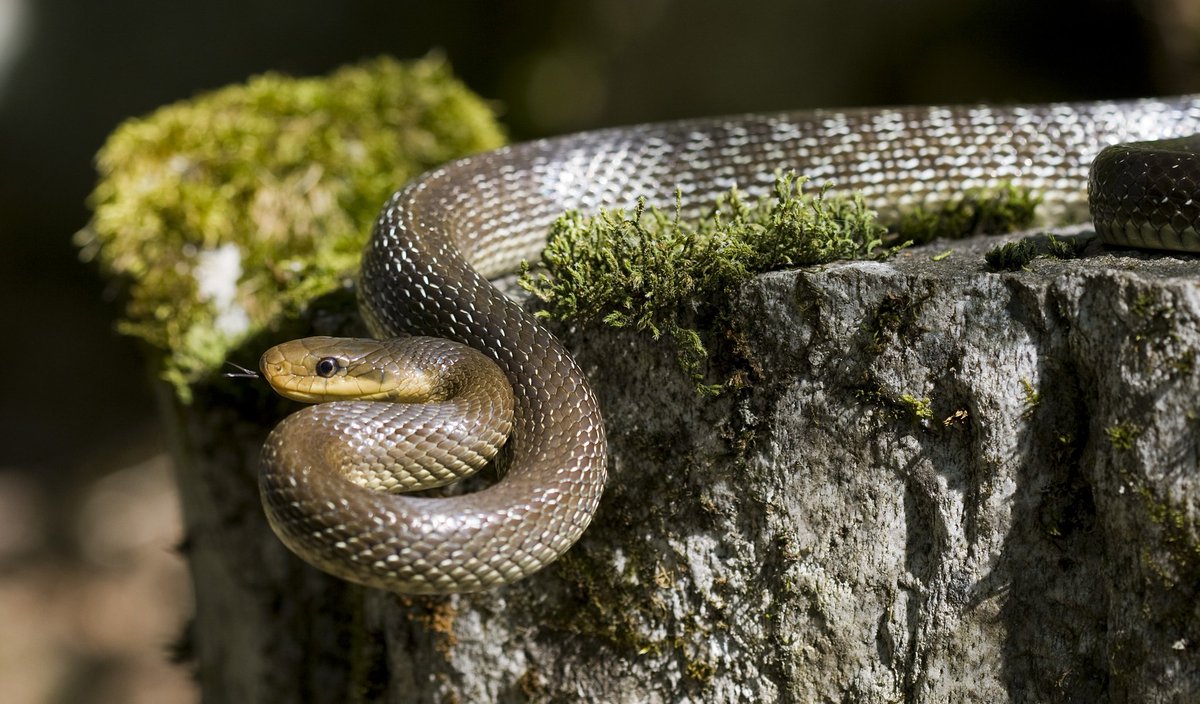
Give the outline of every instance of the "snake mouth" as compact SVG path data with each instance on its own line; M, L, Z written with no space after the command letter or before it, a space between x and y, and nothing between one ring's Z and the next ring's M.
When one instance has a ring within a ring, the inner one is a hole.
M316 403L329 399L325 395L314 393L311 388L303 388L300 382L308 379L303 375L299 375L294 372L290 363L283 359L269 361L265 353L260 363L261 375L278 394L289 399L305 403ZM311 387L311 383L305 385Z

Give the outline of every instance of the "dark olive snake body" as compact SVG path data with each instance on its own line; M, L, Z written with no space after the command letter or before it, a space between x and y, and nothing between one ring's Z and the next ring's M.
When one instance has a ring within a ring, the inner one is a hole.
M1088 199L1089 165L1106 145L1181 137L1200 131L1200 96L1120 102L998 107L974 106L832 110L705 119L602 130L527 143L453 162L428 173L398 192L384 207L362 261L359 295L362 309L377 336L426 335L464 343L496 361L512 388L512 430L506 445L507 473L483 491L447 498L417 498L363 488L348 478L403 458L405 439L384 428L378 437L361 435L380 415L379 403L342 402L315 422L336 432L301 431L300 423L284 421L266 443L261 483L264 503L273 528L287 545L315 566L355 582L404 593L471 592L518 580L552 562L578 539L595 512L606 478L606 443L601 411L581 369L555 338L487 281L539 256L549 224L564 211L630 206L637 195L669 207L680 189L684 211L696 212L733 185L755 196L770 187L778 170L788 168L841 191L857 190L884 215L918 204L934 204L967 189L1011 183L1036 190L1051 217L1083 216ZM1119 245L1198 251L1200 161L1195 140L1171 142L1163 152L1137 146L1104 153L1091 176L1092 209L1101 239ZM445 447L439 431L422 428L430 446ZM366 448L368 457L356 459L345 447Z

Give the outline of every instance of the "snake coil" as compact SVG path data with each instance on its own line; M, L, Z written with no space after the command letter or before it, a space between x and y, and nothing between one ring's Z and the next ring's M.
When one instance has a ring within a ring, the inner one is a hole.
M287 544L316 566L353 581L400 592L472 592L520 579L553 561L579 538L594 514L606 479L606 436L597 401L577 363L536 320L487 281L539 255L549 223L564 211L630 206L638 194L657 204L670 204L680 187L685 212L699 209L733 185L755 196L770 187L777 169L788 168L843 191L857 190L883 215L914 205L937 203L965 189L1010 183L1034 189L1051 216L1083 216L1090 164L1107 144L1180 137L1200 130L1200 96L1123 102L997 107L925 107L814 111L695 120L602 130L522 144L458 161L429 172L397 193L383 208L361 264L360 307L377 336L432 335L470 345L495 361L511 383L515 401L506 476L484 491L448 498L417 498L368 490L346 479L327 451L314 449L285 422L267 440L261 484L264 504L274 528ZM1091 191L1098 233L1110 244L1200 250L1191 195L1178 196L1166 174L1183 170L1195 185L1199 172L1193 142L1176 142L1161 153L1141 145L1105 152L1092 176ZM1180 202L1187 216L1147 207L1138 196ZM353 436L359 421L352 415L336 420Z

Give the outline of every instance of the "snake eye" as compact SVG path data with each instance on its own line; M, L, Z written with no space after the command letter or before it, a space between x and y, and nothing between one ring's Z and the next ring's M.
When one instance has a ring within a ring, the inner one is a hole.
M315 366L315 370L318 375L324 378L331 378L341 367L338 359L334 357L326 357L319 360Z

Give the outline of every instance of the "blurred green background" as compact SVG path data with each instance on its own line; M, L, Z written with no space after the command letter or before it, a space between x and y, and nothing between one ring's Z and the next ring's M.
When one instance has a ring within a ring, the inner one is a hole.
M0 539L0 586L34 564L78 553L78 487L91 485L115 470L159 457L164 445L136 347L111 332L116 305L93 269L78 262L69 238L89 219L85 199L95 180L92 157L110 131L123 119L269 69L300 75L322 74L350 61L383 54L409 59L440 50L469 87L494 102L514 141L602 126L724 113L892 103L1065 100L1200 91L1200 3L1193 0L793 0L537 0L533 2L253 0L171 3L154 0L0 0L0 324L7 353L5 381L0 390L0 533L26 536L20 541Z

